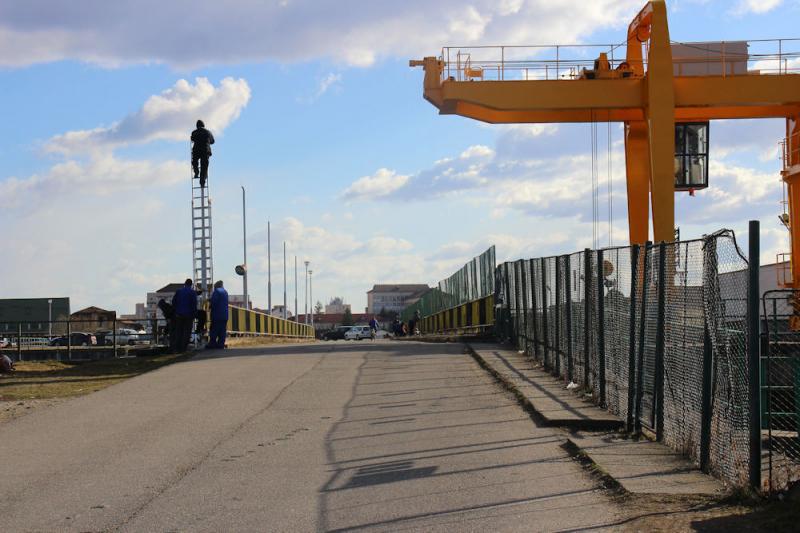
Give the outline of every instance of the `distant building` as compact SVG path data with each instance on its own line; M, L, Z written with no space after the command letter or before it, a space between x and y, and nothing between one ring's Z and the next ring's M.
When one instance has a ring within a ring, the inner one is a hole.
M244 295L239 295L229 294L229 305L237 307L244 308L253 309L252 301L249 297L248 299L249 304L246 308L245 303Z
M367 312L371 314L378 314L383 310L388 311L401 312L408 306L419 300L422 295L431 288L425 284L379 284L374 286L371 290L367 291Z
M351 310L351 305L343 303L343 298L339 297L334 297L325 307L325 314L343 314L347 310Z
M69 319L72 323L72 331L95 332L101 330L107 330L112 329L116 318L116 312L102 309L94 306L90 306L71 314Z
M144 307L146 318L151 318L155 317L161 319L165 319L158 307L159 300L163 299L167 302L170 303L176 291L185 285L182 283L171 283L153 292L147 293L146 300Z
M27 333L43 333L48 332L48 319L66 321L70 316L70 299L66 297L57 297L55 298L36 298L0 299L0 333L17 331L19 322Z
M279 305L274 305L270 314L275 317L283 318L284 308L283 304L277 304ZM291 312L287 310L287 314L286 315L287 319L295 316Z

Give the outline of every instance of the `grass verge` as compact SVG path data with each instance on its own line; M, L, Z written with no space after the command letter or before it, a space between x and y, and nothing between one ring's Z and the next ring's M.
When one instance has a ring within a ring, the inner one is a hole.
M188 359L193 354L183 354L177 355L170 354L151 357L137 357L110 359L87 362L37 361L17 363L15 373L0 376L0 401L31 400L72 397L91 393L127 379L172 363Z

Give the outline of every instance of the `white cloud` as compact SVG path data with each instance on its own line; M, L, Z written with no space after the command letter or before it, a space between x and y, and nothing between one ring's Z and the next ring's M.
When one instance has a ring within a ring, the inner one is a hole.
M739 1L734 8L734 13L738 15L755 14L762 14L770 11L780 6L783 2L783 0L739 0Z
M384 197L388 196L405 186L408 182L410 176L404 175L399 175L396 171L385 168L381 168L372 175L359 178L343 191L341 197L347 200L372 199Z
M471 146L461 153L460 158L465 159L485 157L489 157L494 155L494 150L486 146L482 145L475 145ZM448 162L447 160L443 160L443 162Z
M147 160L121 160L108 153L94 155L85 162L72 160L57 164L44 173L22 178L13 177L0 181L0 196L6 209L23 208L30 210L31 206L45 206L61 201L66 193L94 196L109 196L116 195L115 204L119 204L120 194L146 187L157 189L171 186L188 179L186 164L175 161L154 162Z
M324 58L351 65L368 66L383 57L407 57L433 54L447 43L465 45L486 43L533 44L552 42L576 42L589 33L611 26L622 29L638 10L642 0L598 0L589 3L577 0L475 0L466 5L455 0L384 2L366 0L266 2L244 1L230 3L207 0L164 2L153 0L90 0L60 5L48 0L28 0L24 2L5 2L0 10L0 66L24 66L34 63L69 59L90 62L113 67L126 64L165 63L183 68L269 60L295 62Z
M325 77L321 79L316 93L316 97L318 98L324 94L333 86L340 83L342 79L341 74L328 73Z
M100 127L90 130L71 131L54 137L45 144L46 151L65 154L93 152L134 144L142 144L157 140L188 141L188 134L197 119L203 119L209 129L219 135L232 121L236 120L249 101L251 94L249 86L244 79L224 78L216 88L207 78L196 78L194 85L183 79L178 80L173 87L149 98L140 109L108 127Z

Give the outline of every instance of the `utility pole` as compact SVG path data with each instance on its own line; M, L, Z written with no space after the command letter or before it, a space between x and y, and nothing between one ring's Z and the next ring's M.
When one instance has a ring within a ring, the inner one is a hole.
M310 324L309 323L308 310L308 287L309 271L308 269L310 262L309 260L304 261L305 265L305 279L304 302L304 320L306 325Z
M284 240L283 245L283 278L284 288L283 297L284 295L283 304L284 308L283 309L283 317L285 321L287 318L287 291L286 260L286 243Z
M268 220L268 314L270 315L272 314L271 293L271 240L270 227L270 223Z
M243 227L243 264L244 268L243 283L243 289L244 305L245 309L250 309L248 295L248 287L247 283L248 279L247 265L246 244L246 194L244 186L241 186L242 192L242 205Z
M309 296L309 300L311 307L311 322L310 324L313 329L314 323L314 315L313 292L313 284L312 280L313 270L308 270L309 278L309 290L310 288Z
M294 259L294 283L295 293L294 304L295 318L295 322L299 322L298 314L299 314L297 299L298 294L297 281L297 257L295 254Z

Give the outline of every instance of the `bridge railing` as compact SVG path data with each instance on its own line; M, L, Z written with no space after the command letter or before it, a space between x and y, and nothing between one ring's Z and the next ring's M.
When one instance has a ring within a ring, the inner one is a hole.
M495 289L495 272L496 268L495 247L491 247L471 260L455 273L424 294L418 301L404 309L400 317L404 322L415 321L416 315L420 318L414 326L419 328L421 333L438 334L461 332L478 332L493 328L494 322L493 296Z
M315 330L311 326L269 315L255 311L229 305L229 317L227 327L228 333L232 335L249 336L264 336L298 338L307 338L311 339L315 337Z

